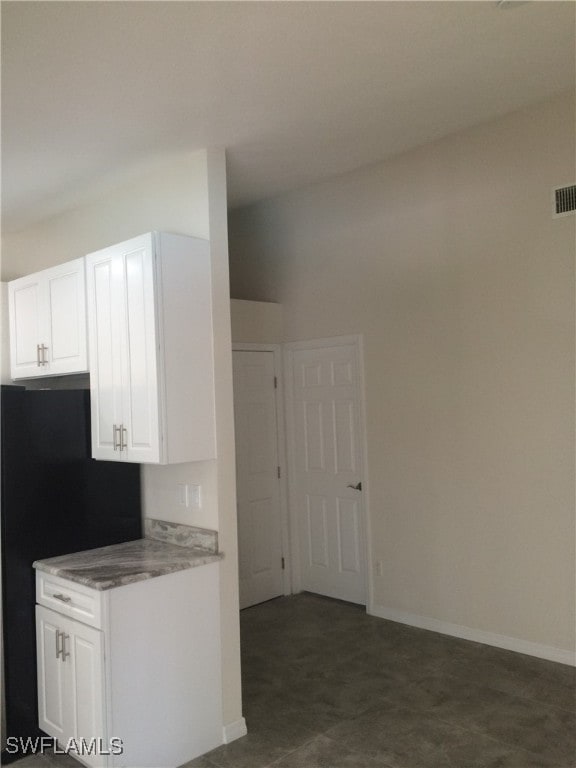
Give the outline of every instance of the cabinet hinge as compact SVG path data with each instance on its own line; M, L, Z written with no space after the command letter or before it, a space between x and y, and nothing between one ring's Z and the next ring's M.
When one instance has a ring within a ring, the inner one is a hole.
M277 468L277 476L279 480L281 477L281 469L279 465Z
M274 389L277 389L278 387L278 381L277 376L274 376Z
M283 556L281 559L282 566L282 570L285 570L285 559Z

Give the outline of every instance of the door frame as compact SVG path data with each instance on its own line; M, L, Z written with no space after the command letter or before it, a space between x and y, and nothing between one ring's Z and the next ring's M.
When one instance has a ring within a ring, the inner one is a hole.
M284 559L283 584L283 594L288 597L293 591L293 575L291 549L291 540L289 524L288 499L288 469L286 445L286 430L284 410L284 383L282 359L282 344L270 344L233 342L231 351L236 352L248 351L253 352L272 352L274 356L274 373L277 384L275 400L279 465L281 469L280 486L280 511L282 555Z
M365 563L366 609L368 613L372 612L374 588L374 574L371 555L371 537L368 466L367 458L366 407L364 363L364 334L347 335L284 343L284 363L287 453L288 469L288 509L290 524L290 540L292 556L291 570L293 592L301 592L301 556L299 544L297 511L296 506L297 491L295 481L295 447L293 374L294 370L293 353L300 350L326 348L337 346L351 345L355 347L358 376L359 449L362 481L362 520L364 539L362 546Z

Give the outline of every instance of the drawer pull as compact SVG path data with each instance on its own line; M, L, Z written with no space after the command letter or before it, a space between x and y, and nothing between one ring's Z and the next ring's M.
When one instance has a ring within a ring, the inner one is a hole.
M70 596L66 596L60 593L52 595L54 598L59 600L65 603L67 603L71 602L72 598Z

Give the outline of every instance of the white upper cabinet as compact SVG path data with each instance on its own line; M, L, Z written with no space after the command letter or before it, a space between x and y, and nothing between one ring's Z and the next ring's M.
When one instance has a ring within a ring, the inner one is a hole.
M167 464L215 458L214 384L210 262L209 243L202 239L163 233L150 233L86 256L92 417L92 452L95 459Z
M10 343L11 371L12 379L52 376L84 372L88 371L84 258L79 258L58 266L9 282Z

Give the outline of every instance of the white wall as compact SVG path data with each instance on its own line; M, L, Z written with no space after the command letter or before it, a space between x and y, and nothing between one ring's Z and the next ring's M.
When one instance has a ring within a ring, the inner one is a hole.
M551 218L551 190L554 185L574 183L574 100L566 95L413 151L388 161L231 214L229 222L233 297L282 302L286 341L362 332L365 337L368 454L373 565L382 562L382 574L374 573L374 610L408 620L418 617L530 642L554 656L556 648L569 652L575 644L574 406L574 269L575 217Z
M238 728L242 731L240 648L237 521L232 359L226 190L226 169L224 152L208 151L208 168L209 216L211 240L213 294L214 350L216 393L217 480L219 520L219 546L226 555L220 566L221 631L223 692L223 720L232 733Z
M281 305L270 302L260 302L231 299L231 316L232 342L244 342L266 344L276 344L283 342L283 330L282 309Z
M200 151L172 158L155 168L83 206L46 220L33 227L17 232L2 232L2 280L9 280L71 259L153 229L159 229L204 237L209 237L208 202L206 188L206 152Z
M234 450L232 407L230 321L226 221L226 185L223 150L190 153L173 159L82 207L46 221L24 231L3 234L2 278L6 280L66 261L147 231L161 230L209 238L211 242L214 340L217 388L216 405L218 460L170 466L144 466L142 474L144 515L218 530L221 546L226 555L221 573L223 646L223 687L225 722L233 722L241 717L241 707L237 594L235 485L233 456ZM201 485L203 508L195 513L181 508L178 502L177 483L183 481Z

